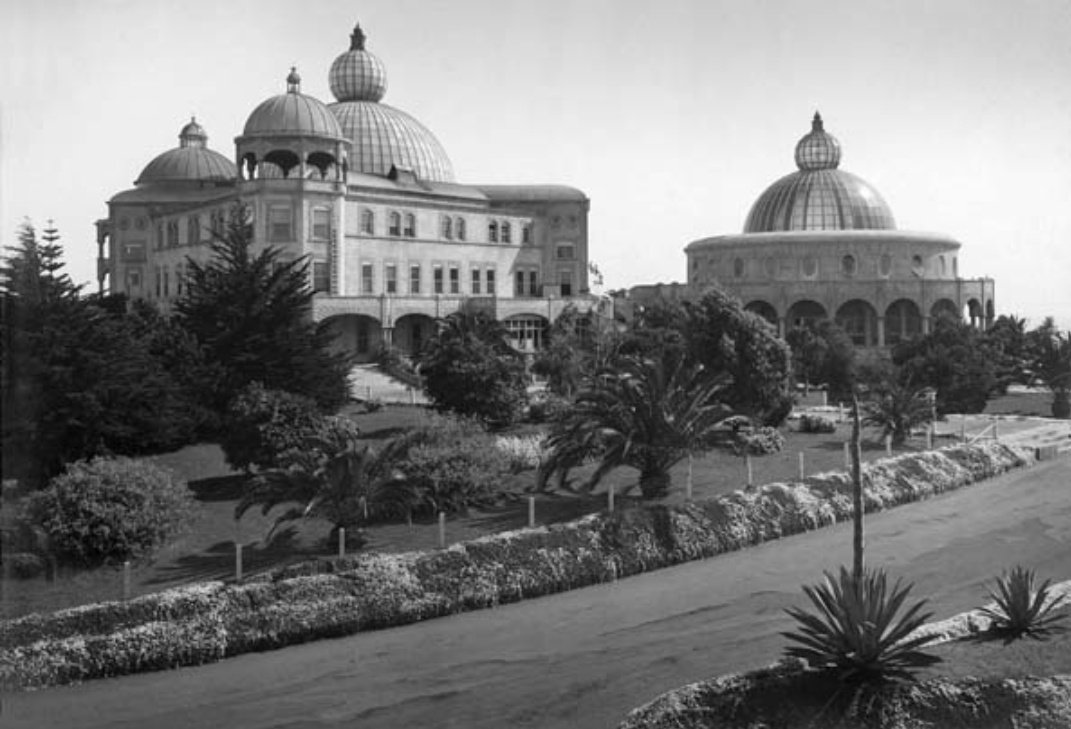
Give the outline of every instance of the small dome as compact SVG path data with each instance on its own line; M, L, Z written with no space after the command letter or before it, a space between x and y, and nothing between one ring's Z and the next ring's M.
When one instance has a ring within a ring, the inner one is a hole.
M366 101L379 102L385 94L387 83L385 66L378 57L366 50L364 46L366 37L358 24L351 35L351 45L349 51L338 56L332 64L329 74L329 83L331 90L337 101Z
M261 103L249 116L244 128L243 136L264 136L287 135L316 136L334 138L342 137L342 133L337 121L325 105L313 97L300 93L300 77L293 67L287 78L288 92L272 97Z
M375 55L365 50L365 35L358 25L351 36L350 50L338 56L332 65L329 77L330 86L338 101L328 107L340 124L344 136L350 140L352 149L349 159L349 170L356 172L385 176L395 167L412 170L419 179L437 182L454 182L452 164L442 145L426 127L405 112L379 102L384 96L387 84L385 67Z
M191 117L191 122L184 126L179 134L180 146L158 155L145 167L135 182L139 186L155 183L176 182L233 181L238 177L236 166L231 160L219 153L207 148L207 135L202 127Z
M745 233L822 230L894 230L895 223L890 209L878 191L859 177L838 169L841 153L839 142L824 130L821 117L816 112L812 125L812 131L801 139L795 149L795 159L799 170L776 181L762 193L750 210L744 229Z

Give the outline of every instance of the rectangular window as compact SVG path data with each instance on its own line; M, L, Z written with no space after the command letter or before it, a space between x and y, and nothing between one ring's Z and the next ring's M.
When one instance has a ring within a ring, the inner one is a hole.
M514 296L521 297L525 295L525 272L518 270L515 274L515 289Z
M167 247L177 247L179 244L179 228L178 221L170 221L167 225Z
M471 270L471 293L474 295L481 295L481 269L474 267Z
M559 270L560 295L564 297L571 296L572 294L573 282L573 274L572 270L563 270Z
M183 272L182 265L180 264L176 266L175 277L175 281L176 295L181 297L183 292Z
M329 267L327 261L314 261L312 269L313 279L313 292L328 292L330 289L329 274Z
M507 221L503 221L500 228L501 238L501 243L511 243L511 224Z
M416 225L415 216L408 212L405 216L405 220L404 237L414 238L416 234Z
M410 283L409 285L411 294L419 294L421 286L421 267L417 264L410 265Z
M435 265L433 269L433 274L434 294L440 294L444 293L444 280L443 269L441 265Z
M330 211L325 209L317 209L312 211L312 238L316 240L329 240L331 229L330 220Z
M367 294L374 293L373 266L371 263L363 263L361 269L362 273L361 280L362 293Z
M361 218L360 229L363 234L370 235L374 235L375 231L375 219L373 211L369 209L363 209L361 212Z
M126 275L127 283L127 289L138 289L141 285L141 272L138 270L128 270Z
M166 298L170 296L170 275L169 271L165 269L163 272L163 296Z
M273 205L269 207L268 226L268 235L269 241L276 242L290 241L293 239L292 232L292 217L290 206Z
M525 223L522 228L522 244L531 244L531 232L532 232L530 223Z
M397 237L401 235L401 214L393 210L389 215L389 224L388 235Z
M529 279L529 296L539 296L538 277L538 271L534 270L528 271Z
M156 266L155 271L155 295L158 299L162 294L162 273L160 268Z
M397 268L396 264L390 263L385 265L385 291L389 294L397 294Z
M485 273L486 289L486 293L489 295L495 295L495 269L491 268L487 268Z
M460 272L458 266L451 266L449 270L450 288L450 294L460 294Z
M200 239L200 219L196 216L192 216L188 219L187 228L187 241L188 245L195 245L199 243Z
M146 257L145 244L141 242L131 242L123 244L123 256L124 260L133 261L145 261Z
M557 258L560 260L575 260L575 250L573 245L558 245L556 250Z

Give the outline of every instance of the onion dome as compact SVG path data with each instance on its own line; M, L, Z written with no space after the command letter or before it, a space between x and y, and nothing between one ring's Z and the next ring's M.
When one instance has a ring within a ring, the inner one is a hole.
M237 168L231 160L219 153L207 148L207 134L195 118L191 117L191 121L182 128L179 136L180 146L160 154L145 167L135 182L138 186L156 183L178 182L231 181L237 178Z
M389 175L393 167L412 170L418 178L429 181L454 182L453 166L442 145L428 129L407 113L380 102L386 92L387 82L385 67L377 57L365 49L365 35L358 25L352 33L350 50L340 55L332 64L329 76L330 87L337 101L327 106L337 119L344 135L353 144L348 166L351 171L384 176Z
M895 230L895 223L890 209L876 189L860 178L839 169L841 150L838 140L825 131L820 115L816 112L812 124L812 130L798 142L795 152L795 160L799 170L778 180L763 192L751 209L744 228L745 233L816 230Z
M310 136L339 138L343 136L337 121L325 105L314 97L302 94L300 90L301 79L296 69L292 68L287 78L287 92L270 98L258 105L247 119L243 133L244 137L267 136Z

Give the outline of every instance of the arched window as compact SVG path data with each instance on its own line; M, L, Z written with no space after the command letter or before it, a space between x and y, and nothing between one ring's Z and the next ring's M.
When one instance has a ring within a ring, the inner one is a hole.
M879 272L882 277L887 277L890 275L892 268L892 260L890 254L884 254L880 257L879 264Z
M176 247L179 243L179 227L177 219L167 222L167 247Z
M857 263L855 257L849 254L842 257L842 271L844 275L850 277L855 275L857 271Z
M498 242L498 226L497 221L491 220L488 225L488 238L489 242Z
M453 222L451 217L447 216L443 216L442 221L442 237L447 240L453 240Z
M802 262L802 273L805 278L816 278L818 271L818 264L816 259L811 256L806 256Z
M403 232L405 237L413 238L416 237L416 224L415 215L411 213L405 213L405 227Z
M200 226L200 220L198 216L194 215L189 217L187 225L187 243L190 245L195 245L199 243L201 231Z
M374 212L370 209L363 209L361 212L360 225L360 229L363 234L370 235L375 235L375 219Z
M389 213L389 225L388 234L391 236L401 236L401 215L396 210Z
M466 223L465 219L461 217L456 217L456 229L457 239L462 241L466 240L467 233L466 230Z
M501 224L501 243L511 243L511 224L507 221L503 221Z

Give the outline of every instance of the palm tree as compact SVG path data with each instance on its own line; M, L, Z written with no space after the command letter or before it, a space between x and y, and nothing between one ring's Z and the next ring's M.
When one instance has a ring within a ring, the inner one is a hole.
M377 451L349 436L338 436L333 438L311 438L307 448L286 469L272 469L259 474L236 507L235 518L239 519L249 509L258 505L265 516L275 507L284 504L295 504L277 517L268 535L269 539L281 525L293 521L318 516L333 522L332 534L340 528L352 529L378 519L404 516L411 511L418 497L407 482L405 474L396 467L411 445L407 437L396 438Z
M922 390L913 388L908 384L901 384L887 381L876 388L877 398L865 405L866 413L863 424L881 427L884 436L891 436L894 444L902 445L910 434L912 429L931 420L931 405Z
M710 448L719 432L718 426L734 412L719 399L724 395L727 377L712 378L698 365L688 365L672 357L670 361L621 357L614 368L603 370L590 380L587 387L578 395L574 406L555 427L548 440L550 454L544 471L548 473L573 467L586 455L597 457L599 463L584 487L590 490L610 471L620 466L631 466L639 471L639 488L646 499L666 495L671 483L669 469L690 454Z

